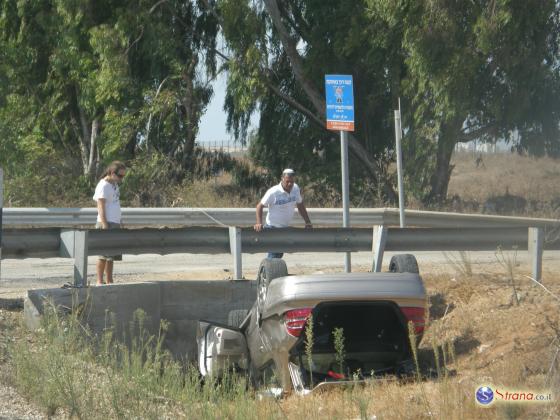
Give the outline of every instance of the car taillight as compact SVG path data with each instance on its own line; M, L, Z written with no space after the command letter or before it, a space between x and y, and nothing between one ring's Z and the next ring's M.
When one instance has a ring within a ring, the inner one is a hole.
M312 308L301 308L297 309L288 311L284 314L284 319L287 331L291 336L295 337L299 337L300 334L307 321L308 318L312 312Z
M401 310L405 316L408 322L412 322L414 325L414 329L416 334L420 334L424 331L425 315L425 309L420 307L401 307Z

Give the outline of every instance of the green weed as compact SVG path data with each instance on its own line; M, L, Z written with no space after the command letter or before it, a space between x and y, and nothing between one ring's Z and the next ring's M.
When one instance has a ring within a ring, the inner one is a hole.
M346 357L345 347L344 342L344 328L334 328L333 332L335 352L335 358L339 366L339 372L344 375L344 365Z

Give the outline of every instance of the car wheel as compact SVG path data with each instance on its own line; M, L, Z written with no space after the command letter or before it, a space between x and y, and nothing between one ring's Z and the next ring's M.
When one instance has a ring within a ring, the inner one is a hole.
M390 261L389 268L389 272L396 273L413 273L418 274L419 272L418 264L416 258L411 254L400 254L392 257Z
M233 310L228 313L228 325L231 326L236 327L240 327L240 326L245 318L246 318L249 311L245 309L240 309L236 310Z
M267 258L262 261L260 265L257 280L257 305L258 321L260 324L269 284L273 279L286 276L288 275L286 263L283 259L273 258L269 259Z

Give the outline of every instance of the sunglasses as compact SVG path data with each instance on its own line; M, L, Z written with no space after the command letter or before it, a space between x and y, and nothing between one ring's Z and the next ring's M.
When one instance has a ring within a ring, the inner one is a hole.
M123 177L124 179L125 174L123 174L115 173L115 174L117 177L122 179Z

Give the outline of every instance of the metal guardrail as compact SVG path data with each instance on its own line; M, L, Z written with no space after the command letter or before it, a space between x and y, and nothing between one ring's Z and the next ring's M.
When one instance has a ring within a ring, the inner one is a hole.
M176 253L213 254L230 253L230 231L224 228L208 227L194 227L196 228L160 229L155 228L102 230L77 230L88 234L88 255L115 254L155 254L164 255ZM387 228L388 236L384 249L390 251L491 251L496 249L498 245L506 249L528 250L528 229L521 228ZM241 240L240 244L244 253L263 253L272 250L279 252L348 252L371 251L373 244L373 230L368 228L319 228L308 230L293 228L279 229L256 232L249 228L238 229ZM2 238L3 258L26 258L73 257L73 252L69 246L64 250L65 235L73 235L76 230L53 228L38 228L34 229L6 229ZM546 250L560 250L560 239L546 244Z
M255 223L255 209L251 208L123 208L123 225L128 226L249 226ZM560 228L560 220L519 217L451 213L411 210L406 210L407 226L424 227L533 227ZM93 208L4 208L4 225L10 227L22 226L53 227L77 227L95 224L97 209ZM351 224L355 227L380 225L395 226L399 225L399 216L398 209L388 208L378 208L374 209L350 209ZM342 209L309 208L308 211L315 226L342 226ZM294 226L303 226L301 218L295 217Z
M270 251L283 252L340 252L373 251L373 269L379 270L384 251L448 251L461 250L484 251L494 250L499 246L506 249L530 250L533 257L535 278L540 278L544 233L543 228L390 228L378 226L373 229L369 228L318 228L309 230L296 228L274 229L257 233L251 228L231 228L201 227L169 229L144 228L140 229L84 230L58 228L6 229L2 238L3 258L64 257L75 258L75 284L83 284L87 276L87 256L105 254L148 254L194 253L215 254L232 253L234 260L235 278L242 278L241 253L258 253ZM560 250L560 238L546 243L546 250Z

